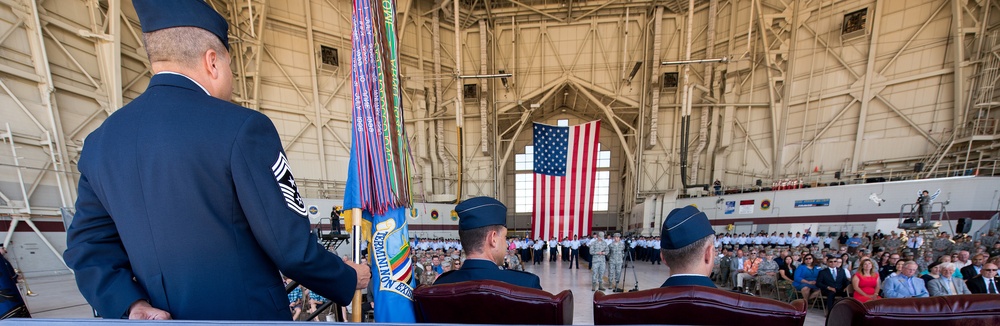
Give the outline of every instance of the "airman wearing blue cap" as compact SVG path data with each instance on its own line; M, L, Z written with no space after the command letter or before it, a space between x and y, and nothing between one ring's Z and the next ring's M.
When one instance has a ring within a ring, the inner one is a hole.
M671 274L661 287L689 285L717 288L709 277L713 268L715 256L714 239L714 232L706 215L693 206L687 206L682 208L676 208L670 212L663 223L660 241L661 249L660 254L665 264L670 268Z
M344 261L318 244L293 178L281 142L271 121L263 114L230 103L233 79L228 48L228 22L202 0L134 0L153 75L145 92L110 116L102 125L87 137L79 163L79 194L74 219L67 232L66 263L74 270L80 292L101 316L108 318L159 319L292 320L280 272L342 306L350 302L355 289L365 288L371 276L370 267Z
M436 280L435 284L444 284L475 280L494 280L530 288L541 289L539 277L527 272L501 269L507 249L506 206L494 198L486 197L475 197L458 204L455 209L459 217L459 237L467 258L459 270L455 270L444 273Z

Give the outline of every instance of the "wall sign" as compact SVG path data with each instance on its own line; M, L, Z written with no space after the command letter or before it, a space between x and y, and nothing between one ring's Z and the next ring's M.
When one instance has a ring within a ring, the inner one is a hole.
M825 207L830 205L830 199L826 199L820 199L798 200L794 202L794 207L798 208L803 207Z

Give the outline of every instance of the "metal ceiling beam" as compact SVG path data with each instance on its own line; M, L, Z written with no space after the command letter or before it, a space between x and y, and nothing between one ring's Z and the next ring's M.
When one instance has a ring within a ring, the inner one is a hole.
M628 162L627 167L627 173L635 174L635 158L632 153L633 151L629 147L629 143L620 129L614 118L614 114L610 108L605 105L584 87L571 80L570 85L585 96L595 105L599 107L602 111L618 137L623 150L625 153L625 158Z

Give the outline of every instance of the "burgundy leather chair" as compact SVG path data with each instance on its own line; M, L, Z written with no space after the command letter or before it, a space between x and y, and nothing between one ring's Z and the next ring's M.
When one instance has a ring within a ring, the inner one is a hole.
M803 300L795 300L790 304L779 301L717 289L697 286L675 286L634 292L606 295L600 292L594 294L594 321L596 325L647 324L731 325L765 325L770 326L789 325L802 326L806 316L806 306Z
M990 294L972 294L921 298L879 299L862 303L852 298L845 299L836 304L831 311L826 321L826 325L903 325L910 326L931 325L935 326L956 325L1000 325L1000 295Z
M422 323L487 324L528 324L551 325L572 325L573 309L573 293L568 289L554 295L544 291L491 280L482 280L418 287L413 293L415 301L417 322Z

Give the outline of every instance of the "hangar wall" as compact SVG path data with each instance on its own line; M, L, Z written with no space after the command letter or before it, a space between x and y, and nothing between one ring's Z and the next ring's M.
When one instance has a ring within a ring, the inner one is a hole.
M477 195L495 195L513 206L514 156L530 141L529 122L604 120L602 144L613 152L612 197L604 219L609 226L633 225L631 210L645 200L685 192L681 183L682 147L687 147L688 184L708 184L717 179L732 189L790 179L821 183L835 182L834 173L860 180L913 170L917 163L960 171L997 161L994 83L981 72L989 64L997 22L996 1L888 0L775 1L771 0L696 1L689 20L687 1L635 1L627 2L542 0L475 2L460 1L457 16L451 1L401 1L397 2L406 119L415 157L414 190L424 201L445 202ZM54 1L0 0L0 139L0 214L56 220L61 208L73 207L77 175L75 165L85 137L109 114L142 92L150 76L130 0ZM339 198L343 192L349 144L350 54L350 2L345 0L279 1L211 1L232 22L236 102L264 112L275 123L305 197ZM691 59L728 58L727 62L664 66L658 62L687 60L689 38ZM502 71L514 75L506 79L459 79L457 75L493 74ZM682 146L679 136L682 117L690 116L689 140ZM468 85L478 94L456 101L458 87ZM331 48L337 50L337 63L322 60ZM456 121L456 105L461 104L461 132ZM844 34L845 15L855 30ZM681 105L689 92L691 106Z

